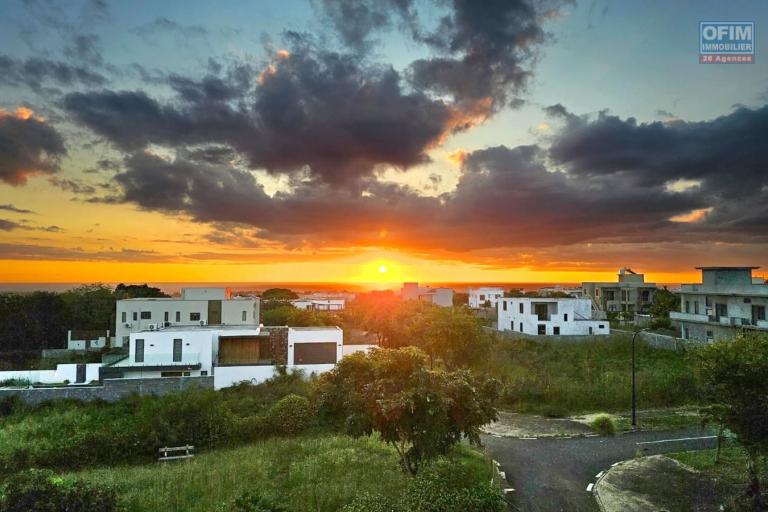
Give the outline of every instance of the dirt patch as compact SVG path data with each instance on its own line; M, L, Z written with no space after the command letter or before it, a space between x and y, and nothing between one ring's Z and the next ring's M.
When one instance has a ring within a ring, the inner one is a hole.
M596 486L595 493L605 512L715 512L721 510L718 496L722 495L721 484L674 460L660 455L656 455L628 461L611 468Z
M488 434L509 437L558 437L590 434L594 431L587 425L568 419L558 419L500 411L498 421L485 426L483 430Z
M611 418L614 422L618 424L621 419L621 415L606 413L593 413L579 416L575 416L568 419L585 425L590 426L595 419L600 416L607 416Z

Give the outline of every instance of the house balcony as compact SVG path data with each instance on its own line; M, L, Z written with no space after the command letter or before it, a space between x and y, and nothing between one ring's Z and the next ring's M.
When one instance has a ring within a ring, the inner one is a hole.
M698 314L679 312L674 311L670 313L670 319L673 320L695 322L705 323L710 322L710 318L704 314Z

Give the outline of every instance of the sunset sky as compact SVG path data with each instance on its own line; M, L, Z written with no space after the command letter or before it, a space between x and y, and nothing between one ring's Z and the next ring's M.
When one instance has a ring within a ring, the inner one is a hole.
M7 0L0 15L0 282L282 282L572 282L611 278L625 265L664 283L697 280L696 265L768 265L768 63L768 1L560 1L294 0L154 2ZM756 64L698 64L699 21L755 21Z

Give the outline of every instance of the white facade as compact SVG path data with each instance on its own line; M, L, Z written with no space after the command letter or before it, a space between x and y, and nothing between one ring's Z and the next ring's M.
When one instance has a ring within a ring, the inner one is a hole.
M593 320L592 315L592 302L588 299L564 298L540 298L516 297L500 299L497 306L498 316L498 329L502 331L513 331L529 335L606 335L610 333L610 326L607 320Z
M110 367L114 370L119 370L123 378L152 378L168 376L213 376L215 389L227 387L242 381L261 382L273 376L277 367L271 362L248 364L221 364L219 350L222 339L243 337L252 338L254 343L258 342L257 337L268 338L259 326L200 326L181 328L171 328L130 334L129 356ZM287 331L287 348L287 368L303 370L308 374L327 372L347 353L368 349L367 345L344 349L343 332L339 327L281 327ZM323 344L325 353L314 351L307 345ZM323 357L322 361L307 360L318 356ZM332 351L328 353L329 344Z
M321 299L298 299L289 301L296 309L323 311L342 311L345 307L345 299L332 299L325 298Z
M504 289L497 287L480 287L482 288L470 289L468 293L469 297L468 302L469 307L475 309L486 306L487 302L492 307L496 307L498 300L504 296Z
M90 333L84 333L77 331L68 330L67 337L67 350L79 350L100 349L108 347L113 339L108 330L103 333L103 335L99 334L82 335Z
M417 283L409 282L403 284L401 291L401 298L404 300L420 300L429 302L442 307L449 307L453 305L453 290L449 288L440 288L422 287Z
M670 318L680 329L682 338L697 341L706 342L732 338L740 329L768 331L768 286L763 279L752 277L752 271L758 267L697 267L702 273L702 284L681 284L681 311L670 313Z
M147 330L165 327L212 325L251 325L259 323L259 298L251 298L231 297L227 288L183 288L181 298L138 298L117 301L116 307L115 346L123 346L128 342L130 334Z
M579 287L564 287L559 285L555 285L555 286L539 288L538 292L540 296L547 297L552 295L561 294L565 294L571 297L576 298L582 298L584 295L584 290Z
M55 370L26 370L0 371L0 382L12 379L21 380L25 380L32 384L66 384L71 385L88 383L99 380L99 368L103 365L100 363L90 363L82 365L72 364L58 364ZM78 382L78 366L84 367L81 374L82 378Z

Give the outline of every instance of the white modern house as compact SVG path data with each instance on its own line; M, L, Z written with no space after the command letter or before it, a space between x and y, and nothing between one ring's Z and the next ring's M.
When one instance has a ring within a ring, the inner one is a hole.
M404 300L420 300L429 302L442 307L449 307L453 305L453 295L454 293L452 289L443 287L433 288L426 286L419 286L419 284L414 282L407 282L403 284L401 291L401 298Z
M512 331L528 335L577 335L606 335L610 333L610 326L607 320L597 320L592 318L592 302L588 299L564 298L546 298L516 297L514 298L501 298L497 304L498 320L498 330L503 331Z
M468 304L470 308L476 309L487 305L491 307L496 307L498 300L504 296L504 290L499 287L481 287L479 288L471 288L468 292Z
M112 344L112 338L109 330L103 331L68 330L67 335L67 349L83 351L88 350L96 350L108 347Z
M559 285L553 285L555 286L545 287L539 288L538 294L543 297L547 297L555 295L560 295L564 294L571 297L576 298L580 298L584 296L584 292L583 288L577 287L566 287Z
M242 326L259 324L259 298L245 297L232 297L229 288L182 288L180 298L137 298L117 301L116 307L115 346L124 346L129 342L130 334L150 330L155 330L169 327L219 325L238 325Z
M343 345L343 331L337 327L266 327L253 325L241 326L209 326L171 327L130 334L129 355L122 360L102 368L100 378L213 377L216 390L244 381L259 383L273 376L278 365L317 374L330 370L345 355L358 351L368 351L371 347L367 345Z
M345 307L345 299L331 298L308 298L304 299L299 299L291 300L290 304L299 309L321 311L342 311Z
M682 338L692 340L706 342L731 338L740 330L749 330L768 331L768 318L765 313L768 308L768 285L763 278L752 276L752 271L760 267L736 267L715 266L711 267L696 267L702 273L702 282L698 284L683 284L680 289L681 301L681 311L669 313L674 324L680 328Z

